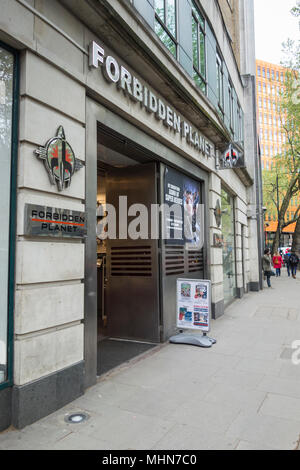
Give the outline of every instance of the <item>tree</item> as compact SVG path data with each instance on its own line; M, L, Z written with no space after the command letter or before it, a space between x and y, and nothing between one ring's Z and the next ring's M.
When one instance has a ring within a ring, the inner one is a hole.
M294 176L298 176L295 186L297 190L297 194L300 194L300 112L300 50L299 41L297 46L290 40L287 48L289 61L288 63L291 68L291 70L287 76L288 80L288 86L287 93L285 97L284 105L287 111L288 121L287 119L286 129L289 139L288 143L291 150L289 166ZM300 252L300 208L298 207L295 216L296 225L293 237L293 242L292 249ZM298 0L297 6L293 8L292 13L296 16L300 17L300 3Z
M298 175L290 175L290 174L280 170L279 167L272 171L263 171L263 179L264 205L267 207L268 215L275 218L278 222L277 228L272 246L272 254L277 253L280 241L280 236L284 228L297 221L300 211L300 204L292 219L286 219L286 214L290 204L291 199L299 192L299 179Z
M282 152L274 158L274 164L272 172L264 172L264 190L265 204L271 212L276 212L278 223L272 247L273 254L278 251L282 230L291 223L296 222L296 227L300 229L300 224L297 223L300 216L300 205L297 209L292 220L286 220L286 215L292 197L300 193L300 109L298 97L300 90L299 76L300 66L300 45L293 41L289 40L283 44L283 50L285 54L285 59L281 64L286 68L285 79L285 83L281 90L279 101L277 105L280 118L284 144L282 148Z
M292 250L293 251L297 252L299 255L300 251L300 217L298 217L293 237Z
M300 253L300 216L298 216L293 238L292 250L297 252ZM300 92L299 71L300 68L299 63L300 62L299 55L299 47L298 50L298 77L297 75L298 80L294 84L294 91L293 100L296 106L297 104L299 109L300 105ZM296 5L291 11L292 14L297 17L300 17L300 1L298 0Z
M283 50L285 57L281 64L286 69L284 87L282 87L279 99L276 103L281 125L280 134L284 139L284 144L281 153L274 158L274 164L271 171L263 171L263 182L264 204L267 208L268 213L279 221L272 246L272 254L277 253L281 234L284 228L294 222L296 222L292 248L300 252L300 204L297 208L292 219L287 220L286 215L293 197L300 194L300 42L296 43L289 39L283 44ZM297 0L296 6L291 10L291 14L296 17L300 17L300 0Z

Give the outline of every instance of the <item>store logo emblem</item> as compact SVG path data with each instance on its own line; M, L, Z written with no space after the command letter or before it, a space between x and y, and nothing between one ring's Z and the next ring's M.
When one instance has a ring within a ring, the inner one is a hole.
M47 171L49 175L51 184L57 183L58 190L61 191L69 187L71 183L71 178L75 171L77 171L83 167L80 161L76 159L73 151L69 143L66 141L63 127L59 126L56 136L51 138L44 147L39 147L39 149L35 150L35 154L44 161Z
M241 155L237 150L231 143L224 153L222 158L221 159L221 169L244 167L244 164L242 160Z

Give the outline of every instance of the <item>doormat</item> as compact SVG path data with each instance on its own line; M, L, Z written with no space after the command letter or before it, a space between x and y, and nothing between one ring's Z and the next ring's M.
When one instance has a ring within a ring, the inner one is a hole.
M152 344L128 341L116 340L109 339L105 339L98 342L97 349L97 375L99 376L103 374L125 362L157 346L158 345L154 343Z

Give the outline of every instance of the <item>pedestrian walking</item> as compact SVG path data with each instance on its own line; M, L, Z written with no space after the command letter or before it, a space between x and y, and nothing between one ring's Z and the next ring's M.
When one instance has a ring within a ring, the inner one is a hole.
M290 256L289 258L289 262L291 270L292 276L295 280L296 279L297 267L299 262L299 258L295 251L292 251Z
M273 265L276 270L276 277L282 276L281 275L281 269L283 262L282 256L279 254L277 254L273 256Z
M267 279L267 284L270 289L271 287L270 277L275 275L273 271L272 272L271 261L270 249L268 248L267 247L264 251L264 254L262 258L262 264L264 275Z
M287 272L289 278L290 276L290 269L289 258L291 253L292 252L288 251L284 254L284 262L287 269Z

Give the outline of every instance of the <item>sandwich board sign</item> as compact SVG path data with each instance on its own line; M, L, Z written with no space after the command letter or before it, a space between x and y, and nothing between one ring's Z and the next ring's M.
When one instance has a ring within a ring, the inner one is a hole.
M210 330L210 324L211 288L211 281L186 279L177 279L177 327L197 330L201 330L207 332Z
M177 280L176 296L177 294L176 311L176 325L180 330L185 329L202 331L204 335L194 335L181 333L170 338L170 342L174 343L191 344L203 347L209 347L217 341L212 338L210 338L205 334L210 331L211 305L211 280L191 279L183 279L181 278Z

